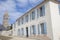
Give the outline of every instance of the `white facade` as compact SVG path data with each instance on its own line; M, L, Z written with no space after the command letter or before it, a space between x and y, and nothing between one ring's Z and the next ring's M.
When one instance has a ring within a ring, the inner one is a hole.
M13 25L13 34L14 36L18 36L27 37L28 35L28 37L32 36L36 35L34 36L42 35L46 35L52 40L60 40L60 17L59 8L58 4L51 1L47 1L49 2L45 2L44 4L40 5L33 9L23 15L18 19L17 20ZM43 10L43 11L42 12L42 10Z

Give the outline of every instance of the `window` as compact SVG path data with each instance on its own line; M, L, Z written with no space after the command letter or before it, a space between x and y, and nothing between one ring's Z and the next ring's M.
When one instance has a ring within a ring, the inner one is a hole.
M21 28L22 36L24 35L24 30L25 29Z
M60 13L60 3L58 6L59 10L59 15Z
M14 23L14 28L16 28L16 23Z
M25 18L25 22L28 22L28 14Z
M46 23L39 24L41 25L41 32L42 34L46 34L47 32Z
M20 25L20 19L18 19L18 25Z
M30 12L30 22L32 17L32 16Z
M14 32L15 31L16 25L16 23L13 24L14 28Z
M40 27L38 23L38 34L40 34Z
M6 20L9 19L5 17L4 19Z
M32 25L32 32L35 36L36 32L36 28L35 25Z
M19 28L17 34L20 35L20 30Z
M41 6L43 7L40 7L40 17L45 15L45 6Z
M41 33L44 34L44 23L42 23L41 26Z
M39 18L40 12L39 14L39 9L37 9L37 18Z
M22 17L21 22L22 25L24 21L24 20Z
M32 20L36 19L35 18L35 11L33 11L32 14Z

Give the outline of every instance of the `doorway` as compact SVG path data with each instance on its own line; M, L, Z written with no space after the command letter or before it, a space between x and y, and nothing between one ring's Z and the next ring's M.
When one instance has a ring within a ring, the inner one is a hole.
M28 37L28 27L26 27L26 37Z

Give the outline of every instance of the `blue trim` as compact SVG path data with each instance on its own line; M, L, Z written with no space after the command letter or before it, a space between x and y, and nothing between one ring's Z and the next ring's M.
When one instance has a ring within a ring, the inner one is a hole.
M42 9L43 16L45 16L45 4L44 6L43 4Z
M60 15L60 4L58 4L59 13Z
M44 34L47 34L47 30L46 23L44 23Z

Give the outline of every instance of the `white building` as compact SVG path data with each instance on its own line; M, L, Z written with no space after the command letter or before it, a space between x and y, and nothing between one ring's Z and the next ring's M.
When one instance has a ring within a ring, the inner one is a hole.
M36 36L40 35L38 36L43 35L45 35L51 39L52 40L60 40L60 4L58 4L58 2L51 0L53 1L49 1L48 0L44 1L40 4L30 10L23 15L19 18L18 18L14 24L13 25L13 35L16 36L27 37Z

